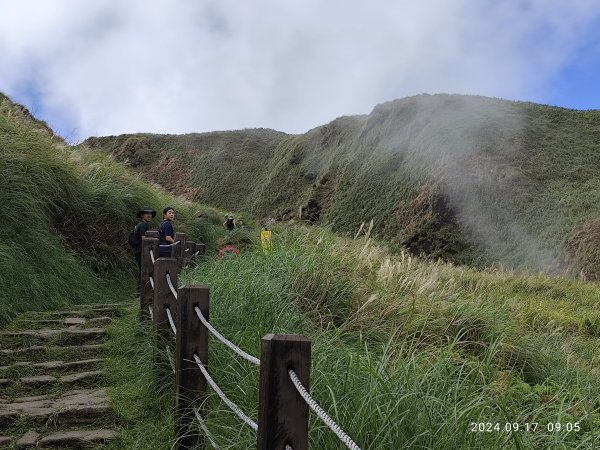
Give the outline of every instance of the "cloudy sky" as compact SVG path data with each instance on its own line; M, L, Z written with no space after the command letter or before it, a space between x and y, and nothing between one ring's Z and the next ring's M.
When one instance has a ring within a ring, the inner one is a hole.
M421 93L461 93L531 101L579 109L600 109L600 1L594 0L211 0L0 0L0 91L23 104L72 143L91 136L138 132L178 133L263 127L299 134L342 115L369 113L376 103Z

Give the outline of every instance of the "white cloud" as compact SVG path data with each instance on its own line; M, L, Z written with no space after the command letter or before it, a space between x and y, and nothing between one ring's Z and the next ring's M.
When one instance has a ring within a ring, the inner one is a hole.
M0 0L0 90L10 95L26 97L28 89L35 88L41 109L51 125L69 123L76 129L76 138L141 131L173 133L254 127L269 127L290 132L301 132L345 114L367 113L378 102L423 92L468 93L518 99L542 98L552 77L564 66L600 16L600 8L593 0L519 0L477 1L461 0L408 2L343 0L293 2L288 0L222 1L94 0L14 1Z

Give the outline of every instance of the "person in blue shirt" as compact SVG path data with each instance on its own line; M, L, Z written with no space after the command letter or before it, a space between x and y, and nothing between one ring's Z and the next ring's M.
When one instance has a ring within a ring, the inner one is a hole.
M174 221L175 213L174 208L168 206L163 209L163 220L158 228L160 240L160 246L159 257L172 257L173 245L175 242L174 235L175 235L172 223L173 219Z

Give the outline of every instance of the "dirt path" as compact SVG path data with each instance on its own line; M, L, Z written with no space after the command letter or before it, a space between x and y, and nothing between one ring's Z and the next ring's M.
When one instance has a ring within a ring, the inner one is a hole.
M78 448L100 448L117 437L115 419L111 410L102 370L101 352L106 336L106 327L119 312L118 305L82 305L71 311L59 311L40 313L27 313L16 318L0 335L0 449L51 448L73 449Z

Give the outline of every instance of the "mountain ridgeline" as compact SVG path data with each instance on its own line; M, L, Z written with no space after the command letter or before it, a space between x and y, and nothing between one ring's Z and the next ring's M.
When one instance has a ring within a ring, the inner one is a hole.
M577 111L535 104L472 96L444 95L420 95L377 105L369 115L342 117L298 136L267 129L254 129L181 135L140 134L89 138L83 145L109 153L143 173L146 178L178 194L219 207L260 217L293 218L331 225L337 231L355 233L363 222L373 221L373 235L404 246L414 253L472 265L503 265L526 270L576 274L591 280L600 280L600 111Z

